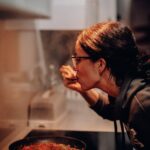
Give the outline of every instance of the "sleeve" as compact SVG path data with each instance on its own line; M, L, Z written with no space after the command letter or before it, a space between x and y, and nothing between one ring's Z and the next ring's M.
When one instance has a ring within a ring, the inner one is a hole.
M90 107L93 111L94 111L99 115L105 119L112 120L114 120L114 107L115 109L114 102L114 98L109 96L110 104L105 104L104 105L103 100L98 100L96 104Z
M150 144L149 146L150 140L149 136L150 134L150 121L148 117L147 119L147 117L143 111L140 110L133 116L132 121L131 123L130 121L130 129L134 131L133 137L131 138L133 142L133 145L136 147L141 147L142 144L142 148L144 144L144 149L141 150L149 150L150 148Z
M130 128L133 128L135 132L135 138L139 139L137 140L144 144L144 150L150 149L150 137L149 139L150 131L150 88L145 88L145 89L137 93L133 100L132 106L134 106L130 112L131 117L130 118Z

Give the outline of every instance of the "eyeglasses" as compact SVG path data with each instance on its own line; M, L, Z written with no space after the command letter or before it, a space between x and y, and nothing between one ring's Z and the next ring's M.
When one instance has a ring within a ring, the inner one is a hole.
M88 56L76 56L74 55L70 58L72 58L72 62L74 66L76 66L80 63L82 59L90 59L92 57Z

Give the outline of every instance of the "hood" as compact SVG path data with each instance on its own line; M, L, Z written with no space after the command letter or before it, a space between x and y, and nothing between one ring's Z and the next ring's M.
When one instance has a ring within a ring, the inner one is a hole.
M49 0L17 0L0 0L0 19L5 19L22 18L20 19L28 18L26 19L35 18L49 18L50 16L49 9L50 11L50 4Z

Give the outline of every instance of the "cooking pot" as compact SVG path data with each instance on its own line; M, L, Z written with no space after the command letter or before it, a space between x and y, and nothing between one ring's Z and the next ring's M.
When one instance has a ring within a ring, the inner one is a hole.
M45 136L43 137L37 137L27 138L13 142L9 147L9 150L20 150L25 146L29 146L33 144L38 144L47 142L59 144L70 145L70 147L76 148L80 150L86 150L86 144L82 141L78 139L70 137L64 136L51 136L45 137Z

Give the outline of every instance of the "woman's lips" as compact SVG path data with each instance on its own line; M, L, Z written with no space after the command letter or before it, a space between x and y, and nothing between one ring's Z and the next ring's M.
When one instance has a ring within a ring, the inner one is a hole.
M76 77L72 78L65 78L68 80L72 82L77 82L78 80L78 78Z
M78 82L79 78L76 74L76 79Z

